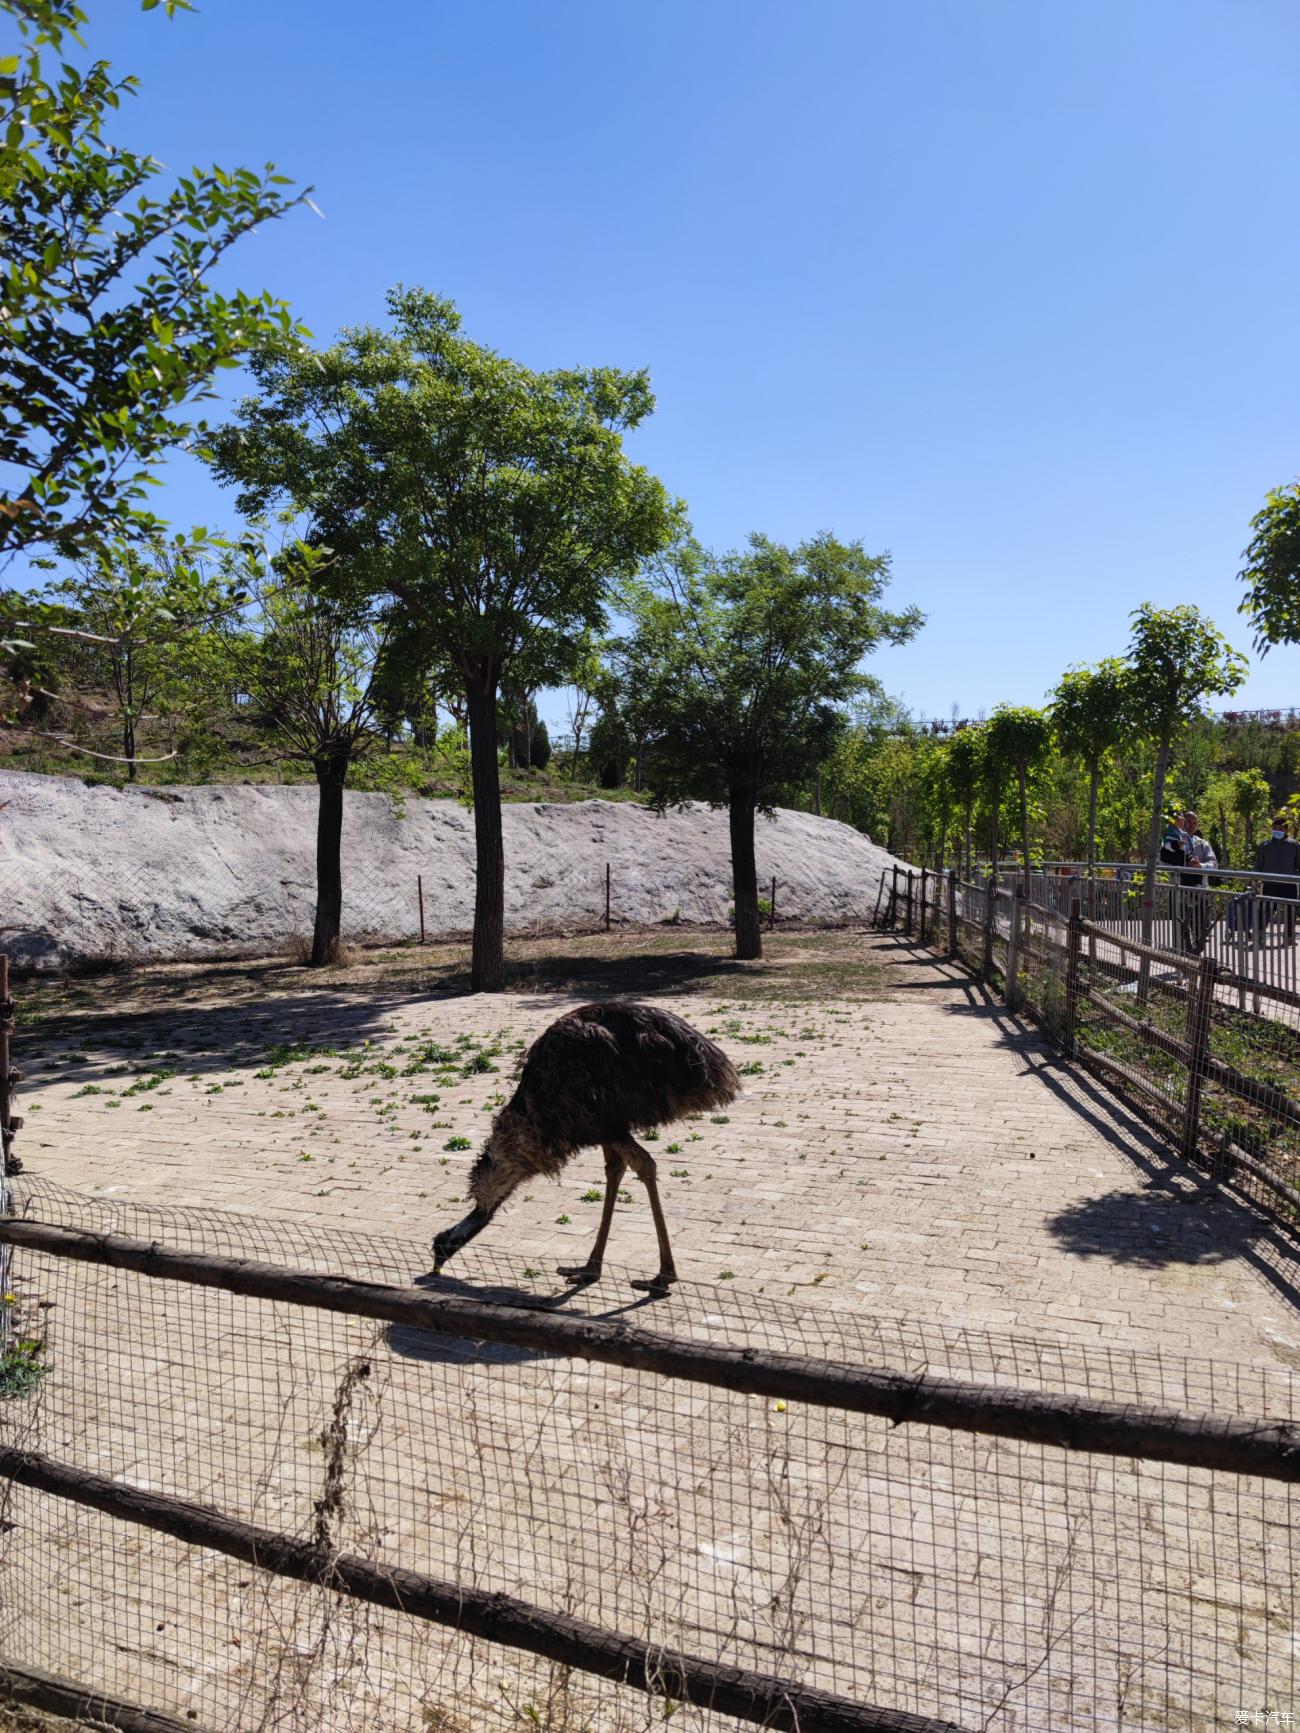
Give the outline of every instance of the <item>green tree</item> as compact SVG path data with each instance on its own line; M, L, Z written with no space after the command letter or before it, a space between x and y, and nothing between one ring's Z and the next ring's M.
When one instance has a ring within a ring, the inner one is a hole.
M1247 588L1240 610L1247 615L1254 632L1256 648L1263 652L1273 645L1300 642L1300 481L1271 491L1262 510L1251 521L1253 536L1243 556L1246 564L1238 575Z
M1242 864L1248 867L1253 863L1257 819L1264 813L1268 812L1272 799L1269 781L1260 770L1252 768L1233 772L1230 779L1230 792L1231 808L1242 824Z
M588 631L602 627L608 587L669 539L675 511L660 483L625 457L622 436L649 416L654 404L646 374L605 368L535 372L466 338L454 305L422 290L398 288L388 295L392 329L357 328L319 355L272 355L254 365L261 396L243 403L239 419L210 442L217 475L242 486L241 509L260 509L287 498L310 517L316 532L376 596L390 600L404 625L422 637L428 656L454 667L464 693L470 731L477 865L472 972L473 990L500 990L504 980L504 864L497 737L497 697L503 678L526 690L553 682L555 670L574 664Z
M145 724L173 717L208 691L201 668L203 635L217 616L238 606L239 586L212 567L212 556L220 556L224 546L198 530L189 537L152 537L145 543L115 543L79 565L76 573L53 583L47 591L40 635L47 642L71 642L77 651L71 679L63 683L55 703L93 711L106 704L115 719L128 780L136 781L139 731Z
M1024 706L999 705L994 711L988 725L988 749L991 757L1015 771L1018 790L1023 879L1026 895L1029 890L1030 860L1029 803L1028 785L1030 773L1041 765L1051 748L1052 734L1050 717L1046 711Z
M962 834L965 852L965 869L968 879L972 871L972 830L975 807L985 780L985 761L987 750L987 725L980 724L962 728L951 737L947 748L945 764L948 787L962 814Z
M923 623L918 609L889 612L880 603L890 575L888 556L870 556L861 546L823 534L792 548L753 534L745 551L715 557L690 540L683 541L627 594L634 658L657 667L664 709L647 780L660 806L699 797L729 810L737 957L756 958L762 954L755 852L755 818L822 759L842 726L841 706L869 685L859 663L881 641L904 643Z
M22 52L0 63L0 117L5 141L0 166L0 262L5 340L0 350L0 556L45 546L63 557L81 557L116 537L156 534L161 526L142 505L153 468L164 453L199 434L203 423L186 418L186 406L211 394L215 374L269 343L296 343L301 333L284 304L266 294L218 293L210 285L212 271L241 236L296 205L271 164L264 171L197 169L160 189L161 162L108 141L106 124L138 81L116 77L103 59L79 70L64 59L47 69L47 51L60 56L66 39L77 41L86 15L69 0L0 0L26 38Z
M250 606L223 622L223 678L247 695L254 720L272 734L282 755L311 765L318 787L316 858L316 901L310 964L317 967L337 959L342 917L341 840L345 789L351 767L376 745L375 713L383 688L377 674L382 667L387 623L364 596L345 601L338 592L319 594L326 553L300 545L279 562L281 569L276 579L254 573L250 583Z
M1121 743L1130 726L1127 715L1127 669L1119 658L1108 658L1091 667L1074 668L1063 675L1051 696L1050 715L1057 742L1063 752L1082 761L1089 780L1086 838L1086 858L1090 872L1096 862L1097 804L1102 762L1106 754Z
M1156 754L1142 906L1142 939L1150 944L1154 925L1154 888L1161 844L1165 783L1173 748L1189 724L1203 714L1206 698L1236 692L1245 677L1248 663L1194 605L1184 605L1162 610L1146 602L1133 613L1134 626L1127 655L1130 714L1134 724L1156 747Z

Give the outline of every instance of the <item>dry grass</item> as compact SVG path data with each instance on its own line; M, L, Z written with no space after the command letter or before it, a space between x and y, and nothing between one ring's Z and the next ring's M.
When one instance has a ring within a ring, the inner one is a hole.
M33 1709L10 1707L0 1702L0 1733L76 1733L80 1729L103 1725L102 1723L74 1722L63 1718L46 1715Z
M784 929L764 936L765 958L751 963L734 959L730 930L676 926L509 938L507 949L507 994L613 996L721 994L733 1002L797 1003L835 999L863 1001L887 996L896 983L895 948L864 930ZM159 1010L317 990L337 995L388 996L416 992L440 998L469 992L469 945L459 938L418 945L366 950L344 948L346 961L315 970L284 958L187 964L117 965L105 972L30 977L18 985L19 1020L30 1025L126 1008Z

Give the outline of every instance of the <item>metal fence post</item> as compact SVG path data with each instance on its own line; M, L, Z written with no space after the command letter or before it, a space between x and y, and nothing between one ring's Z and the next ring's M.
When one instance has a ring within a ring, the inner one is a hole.
M907 874L905 930L909 938L913 932L913 903L914 875L909 867Z
M1077 1051L1077 1012L1079 988L1079 972L1082 948L1082 920L1077 902L1072 902L1067 934L1067 950L1064 1019L1062 1046L1066 1056L1073 1057Z
M919 928L921 943L925 945L927 937L928 871L924 866L921 873L920 890L920 911Z
M892 930L897 918L899 868L896 863L892 869L892 877L889 906L887 917L887 924Z
M958 954L957 903L957 872L951 868L947 875L948 952L950 958L956 958Z
M417 891L419 910L419 941L422 946L426 943L425 912L422 882L422 875L417 875Z
M605 902L604 921L605 931L609 931L611 927L611 864L607 861L605 873Z
M769 922L770 930L775 930L776 920L776 903L777 879L775 875L771 878L771 888Z
M984 888L986 903L984 914L982 954L979 979L986 983L992 973L993 936L996 913L996 879L986 878Z
M1019 1007L1020 996L1018 980L1021 927L1025 912L1025 897L1023 885L1018 884L1013 891L1004 998L1008 1011L1015 1012Z
M1194 1159L1198 1145L1200 1105L1208 1052L1219 965L1214 957L1204 957L1199 966L1195 988L1189 998L1186 1037L1188 1052L1188 1070L1180 1150L1185 1159Z

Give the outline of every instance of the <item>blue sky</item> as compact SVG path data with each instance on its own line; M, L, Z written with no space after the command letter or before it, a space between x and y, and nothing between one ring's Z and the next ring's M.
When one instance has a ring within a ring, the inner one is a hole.
M276 163L314 188L326 220L301 212L241 244L230 277L283 294L322 341L343 324L379 320L390 283L423 283L456 299L470 334L533 365L604 363L650 367L660 406L632 449L688 502L698 534L716 546L736 545L753 528L792 541L823 528L893 553L896 599L920 603L931 620L913 645L877 656L874 672L931 716L1038 700L1066 665L1122 650L1135 603L1195 601L1247 649L1235 571L1264 492L1300 472L1300 346L1295 339L1300 237L1292 200L1300 94L1300 11L1287 0L785 0L460 0L403 0L370 8L332 0L210 0L196 17L141 16L127 0L98 0L89 45L144 80L119 132L179 168L198 161ZM184 460L171 463L160 509L175 522L228 523L231 500ZM1300 704L1300 648L1255 661L1241 705Z

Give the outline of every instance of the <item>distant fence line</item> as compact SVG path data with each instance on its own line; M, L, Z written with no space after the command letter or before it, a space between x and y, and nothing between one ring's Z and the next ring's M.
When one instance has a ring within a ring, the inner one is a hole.
M182 935L175 886L160 885L150 872L115 876L110 893L92 871L70 871L59 883L44 875L38 898L43 908L58 907L57 922L20 918L30 888L21 867L0 861L0 941L16 969L58 968L73 963L196 961L291 954L310 945L317 891L310 870L291 878L273 874L241 882L238 895L221 910L205 909L197 898ZM446 925L435 883L416 868L402 876L350 867L343 874L343 943L363 949L393 945L416 945L467 938L471 925ZM605 860L566 874L567 912L546 918L507 913L506 932L517 937L603 931L649 924L693 924L678 911L666 917L634 905L633 893L620 889L617 865ZM763 924L770 928L786 917L782 883L770 873L759 880ZM731 883L720 875L716 900L720 919L731 907Z
M902 867L881 876L874 920L939 946L986 982L1000 986L1010 1008L1033 1015L1056 1045L1135 1097L1186 1158L1204 1164L1213 1179L1232 1182L1294 1226L1300 1226L1300 993L1297 989L1298 901L1224 886L1190 887L1168 882L1155 885L1150 942L1142 940L1141 886L1118 880L1041 872L1006 869L969 883L954 873Z

